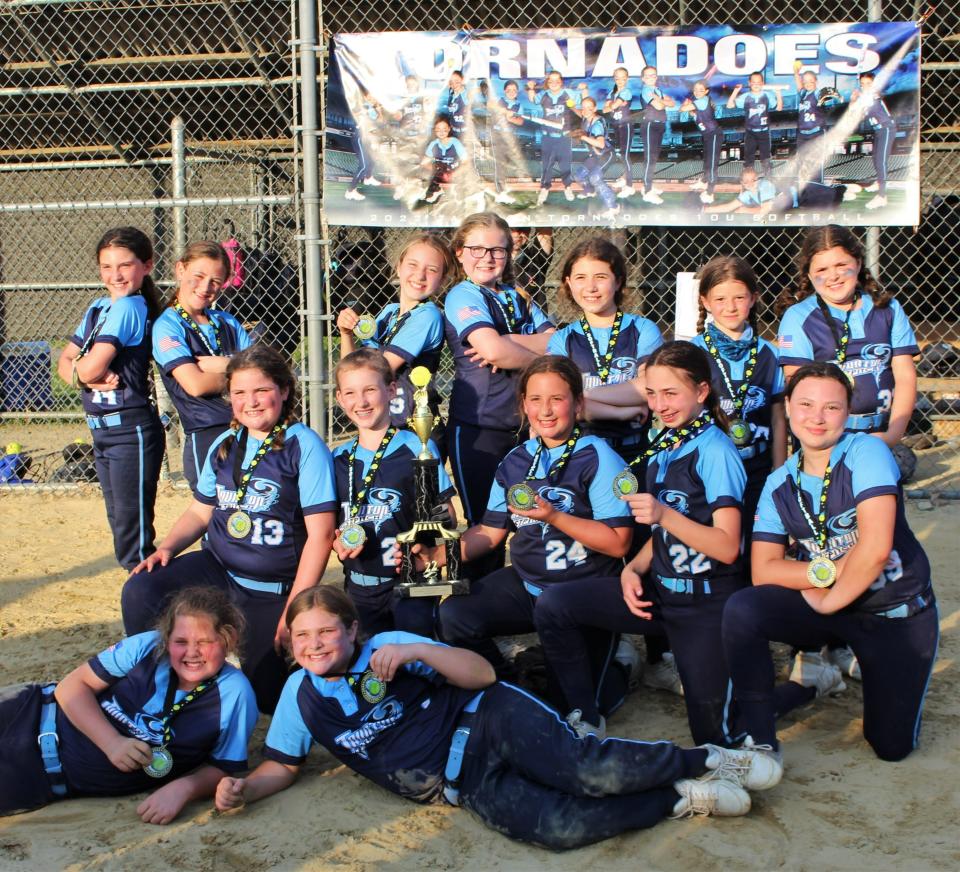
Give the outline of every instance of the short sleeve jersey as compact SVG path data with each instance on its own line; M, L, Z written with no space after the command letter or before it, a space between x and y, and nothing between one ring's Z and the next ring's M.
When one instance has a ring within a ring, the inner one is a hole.
M466 155L465 148L457 138L451 136L446 143L441 143L439 139L432 139L424 153L436 163L441 164L448 170L455 170Z
M566 445L543 450L536 468L530 472L539 441L532 439L511 451L498 467L483 522L490 527L515 530L510 549L512 565L523 580L542 586L568 581L607 576L618 576L623 566L622 560L593 552L551 525L512 513L506 503L506 493L511 486L526 481L528 474L534 476L526 483L559 511L575 516L596 520L612 528L633 526L628 505L614 494L612 485L614 477L626 468L626 463L601 439L590 435L581 437L560 474L548 479L547 471L560 457Z
M798 132L807 136L822 132L825 128L825 114L823 109L819 104L816 90L801 89L798 93Z
M540 96L539 102L545 119L554 122L559 122L563 124L563 130L546 127L543 130L543 136L554 139L565 139L570 128L570 122L567 105L568 101L572 101L576 107L580 105L580 95L565 88L555 94L546 89Z
M232 411L220 394L195 397L185 391L173 374L177 367L187 364L196 364L199 357L210 355L219 342L221 355L230 356L251 346L250 338L241 324L232 314L219 310L208 310L209 324L197 325L202 332L207 345L172 307L167 307L153 325L152 338L153 355L160 369L162 380L178 412L182 426L187 433L215 426L226 428L231 421Z
M646 477L646 490L665 506L702 525L711 526L713 511L727 507L741 508L746 481L746 475L736 447L727 435L716 425L710 425L700 436L677 449L656 454L648 462ZM652 571L662 578L701 579L738 578L741 573L740 558L732 564L723 564L686 545L662 527L654 526Z
M752 444L738 448L749 478L768 472L772 466L771 443L771 422L773 405L784 400L785 384L777 350L773 344L761 338L758 344L757 362L743 401L742 417L750 427L753 437ZM722 408L728 416L734 416L734 405L726 382L714 357L708 354L710 359L713 387L719 397ZM745 357L738 362L723 358L723 366L735 391L740 392L748 359ZM703 334L695 337L691 342L706 350Z
M97 331L91 347L103 343L112 345L117 353L108 368L119 377L119 387L109 391L97 391L83 386L81 395L84 410L87 414L100 415L149 406L150 332L146 302L141 294L118 298L113 304L109 297L100 298L89 307L71 340L80 349L93 331Z
M865 94L861 98L865 103L865 118L868 124L874 129L884 128L891 129L895 129L896 123L894 119L891 115L883 99L879 95Z
M171 722L172 737L168 747L173 759L171 774L158 780L141 771L122 772L113 765L102 751L58 708L56 719L61 760L69 791L78 795L116 795L148 790L180 777L201 765L212 765L232 775L247 768L247 745L258 717L255 696L247 678L227 662L212 686L184 708ZM164 707L171 678L175 679L167 656L156 659L154 651L160 639L157 631L150 631L125 638L87 662L98 678L109 686L97 696L101 709L114 728L123 735L158 745L162 743ZM177 690L173 701L182 700L187 691Z
M499 100L497 104L501 110L498 114L499 120L494 124L494 129L501 132L506 132L516 127L507 122L504 116L509 117L519 115L521 105L519 99L510 100L504 97Z
M666 109L659 109L655 107L652 101L656 98L662 99L664 95L662 91L658 86L654 87L644 84L641 89L640 98L644 120L659 122L665 122L667 117L667 113Z
M715 114L714 106L708 95L700 98L695 98L692 102L694 106L694 119L698 129L702 132L712 132L717 130L718 124Z
M652 321L638 315L624 314L611 363L607 384L627 382L636 377L638 370L663 342L660 331ZM602 384L597 361L578 319L550 336L546 353L567 356L576 364L583 377L584 389L588 390ZM634 422L594 421L589 424L589 432L608 440L616 440L639 434L644 426ZM608 327L590 328L602 362L606 354L612 329Z
M771 92L765 90L756 95L749 91L742 92L736 99L736 106L744 110L745 114L745 129L754 132L763 132L768 130L769 124L769 113L776 105L776 96Z
M615 125L620 126L625 125L630 123L631 104L633 97L631 88L629 86L619 90L614 89L610 94L609 99L612 101L616 100L623 101L625 105L617 107L609 114L612 121Z
M444 771L452 737L465 706L478 692L449 685L435 670L419 661L403 665L387 685L385 698L375 703L367 702L346 678L328 680L300 669L287 679L269 728L263 753L265 758L289 765L302 765L314 741L320 744L343 764L391 792L424 803L438 798L444 784ZM439 644L420 636L398 631L377 634L364 644L350 668L357 680L368 667L371 655L383 645L412 643Z
M390 578L396 576L392 550L397 534L411 529L416 515L416 501L414 462L420 451L420 439L410 431L398 430L389 444L358 514L353 520L362 524L368 536L360 555L345 562L344 571L347 578L355 572L368 576ZM338 520L342 524L349 518L348 487L349 456L355 440L335 448L333 455L339 510ZM363 477L368 471L374 452L358 445L355 454L353 496L363 489ZM453 498L455 491L444 468L441 464L438 471L439 481L438 503L444 503ZM439 457L439 452L431 440L428 445L434 457Z
M857 509L861 502L882 495L895 495L897 503L892 552L878 577L863 594L847 608L858 611L877 612L893 608L927 592L931 584L931 570L927 556L906 521L898 468L890 450L880 439L863 433L844 435L831 452L830 461L832 472L826 507L827 543L822 551L799 505L796 481L798 454L793 455L769 476L760 498L753 533L754 540L787 546L791 539L798 544L798 560L806 561L822 554L833 560L839 559L859 541ZM807 512L815 519L822 492L822 479L802 473L801 484Z
M467 357L471 332L481 328L491 328L501 335L521 334L528 335L551 329L552 323L536 304L529 303L513 288L499 287L496 292L465 279L453 287L446 296L444 306L446 338L454 358L456 373L450 399L449 416L451 421L496 430L515 430L520 424L514 387L520 370L500 370L494 372ZM510 316L508 302L513 305L514 316Z
M440 114L446 116L450 123L452 136L462 139L465 131L467 107L466 95L464 91L457 93L448 88L444 92L439 105L441 110Z
M248 580L291 584L295 577L306 538L305 515L335 511L337 506L331 453L318 435L300 422L287 427L283 448L268 450L256 467L243 498L242 510L251 517L251 531L242 539L233 538L227 531L229 516L238 510L234 477L234 459L239 449L239 441L235 440L226 459L221 461L217 455L220 443L233 432L227 431L213 443L200 477L195 495L198 500L214 509L207 533L209 548L232 576ZM248 468L262 441L250 436L240 469Z
M406 136L411 138L420 136L424 129L425 115L423 98L419 96L407 97L401 106L399 124L401 129Z
M589 152L596 156L603 156L611 151L611 146L610 139L607 135L606 126L602 118L596 116L591 122L586 119L582 119L581 127L585 134L592 138L604 138L604 144L602 148L594 145L588 145Z
M376 332L374 337L358 344L390 352L402 358L404 363L397 372L396 396L390 403L391 423L397 427L404 427L413 410L413 395L415 388L410 380L409 371L418 366L425 366L432 374L437 372L444 341L444 324L442 310L432 301L428 300L401 315L397 303L388 304L376 317ZM431 405L435 412L439 409L440 396L432 381L428 389ZM390 335L399 322L400 326L391 337Z
M920 354L913 330L899 302L893 299L887 307L877 308L868 294L862 294L858 308L850 314L850 336L842 369L853 379L854 395L848 428L876 431L886 429L893 397L894 383L891 361L894 356ZM812 294L785 311L779 329L778 341L781 365L800 366L812 361L836 362L837 342L817 302L816 295ZM828 306L838 334L842 335L847 312ZM858 426L855 415L875 419L870 426Z

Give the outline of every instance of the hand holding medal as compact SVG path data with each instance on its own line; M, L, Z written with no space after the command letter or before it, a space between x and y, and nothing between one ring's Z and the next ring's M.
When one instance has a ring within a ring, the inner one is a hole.
M349 515L345 524L340 528L338 542L344 553L342 557L356 557L367 541L367 533L359 519L360 509L364 502L388 447L397 430L393 427L388 427L378 447L371 460L370 465L362 480L360 490L354 491L356 454L359 444L359 436L355 439L348 456L348 466L347 470Z
M821 553L816 555L812 555L806 571L807 580L812 587L820 589L830 588L836 581L838 576L837 564L825 554L828 540L827 529L827 501L832 473L832 465L828 462L824 475L816 520L809 512L801 485L801 474L803 467L803 452L802 447L797 454L797 472L795 484L798 504L814 536Z
M506 493L506 501L510 510L522 516L545 522L556 510L553 506L540 498L535 490L528 482L538 477L537 473L545 445L542 439L538 439L538 445L527 473L523 482L510 486ZM565 444L564 449L557 461L548 468L545 477L548 482L553 482L559 477L574 451L581 434L579 426L575 426Z

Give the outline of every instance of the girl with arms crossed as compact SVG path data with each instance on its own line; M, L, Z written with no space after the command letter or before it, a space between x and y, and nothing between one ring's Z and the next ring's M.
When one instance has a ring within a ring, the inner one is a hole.
M150 393L150 327L159 314L159 297L150 275L153 265L153 247L146 235L134 227L122 227L107 231L96 246L101 278L109 294L90 305L78 329L59 357L58 372L63 380L80 388L87 424L92 430L95 464L113 537L115 556L122 567L129 570L153 552L155 532L153 524L157 485L164 451L164 433Z
M225 375L234 417L233 425L211 449L191 504L149 559L138 565L122 590L123 623L128 634L141 632L150 626L170 595L191 583L224 589L246 617L248 632L242 656L243 670L252 683L261 712L272 713L288 671L281 652L287 638L283 615L288 601L300 590L318 583L325 569L333 536L336 501L331 452L314 432L295 419L298 402L296 379L282 354L268 346L256 345L232 357ZM176 556L205 535L205 549Z

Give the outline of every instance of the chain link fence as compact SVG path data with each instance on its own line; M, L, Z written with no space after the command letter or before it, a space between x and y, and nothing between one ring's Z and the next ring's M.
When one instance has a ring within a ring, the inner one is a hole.
M195 238L234 239L245 255L243 276L224 296L222 305L281 344L295 359L319 403L310 420L333 441L347 432L324 376L339 356L334 314L349 300L375 312L396 296L392 266L409 230L327 226L309 227L314 194L303 185L319 135L303 106L321 107L331 33L341 32L660 25L721 22L801 22L917 19L927 7L909 2L861 3L841 10L822 2L746 2L734 10L694 0L610 5L563 2L550 6L520 0L464 5L432 0L377 4L356 0L311 4L296 0L3 0L0 4L0 286L0 434L36 450L39 481L55 477L65 442L86 434L76 394L53 371L59 351L99 289L93 246L106 227L133 223L148 232L156 247L155 279L168 290L178 250ZM939 6L924 28L921 110L922 213L919 227L864 231L875 273L900 296L924 346L918 407L909 439L918 452L917 485L938 492L960 489L960 211L960 22L960 10ZM801 230L785 228L702 230L649 226L617 232L631 265L631 305L671 332L676 272L694 270L713 254L738 253L755 263L764 288L762 321L769 337L777 324L771 305L779 290L790 283ZM556 299L556 272L578 231L560 228L553 233L551 263L537 293L557 320L569 318ZM323 252L323 275L310 278L311 256ZM301 32L305 11L316 33ZM315 39L318 76L309 69ZM312 280L319 303L309 302L307 288ZM453 371L446 357L440 384ZM61 426L42 426L49 417Z

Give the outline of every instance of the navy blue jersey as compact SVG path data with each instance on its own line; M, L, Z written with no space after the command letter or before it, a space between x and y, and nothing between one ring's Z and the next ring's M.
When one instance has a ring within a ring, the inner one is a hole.
M857 507L863 501L882 495L893 494L897 500L893 547L887 563L876 580L848 609L872 612L884 611L902 604L927 591L931 583L931 570L927 556L907 524L897 465L890 450L879 438L862 433L844 435L830 453L832 472L826 507L828 536L825 549L821 551L814 534L799 505L796 488L797 454L792 455L785 464L770 475L761 495L752 539L787 546L790 539L798 544L798 559L805 561L822 554L835 561L846 554L858 541ZM802 473L801 480L808 512L815 518L822 491L822 479Z
M462 140L466 125L467 104L465 91L455 93L447 87L442 94L438 106L438 114L447 118L450 123L452 135Z
M387 304L376 317L376 333L372 339L359 342L361 346L372 347L391 352L406 361L396 372L396 396L390 403L391 423L397 427L406 427L408 418L412 415L414 403L413 396L415 389L409 377L410 370L418 366L424 366L434 374L438 371L444 339L444 324L442 311L431 299L412 309L400 328L386 345L384 341L396 324L400 315L398 303ZM437 412L439 408L440 396L432 381L428 389L432 409Z
M520 109L521 105L519 99L510 100L504 97L498 101L497 105L501 111L497 114L501 118L494 124L494 129L498 131L508 131L512 128L520 129L517 125L513 125L506 121L502 116L511 117L520 114Z
M551 138L565 138L569 129L569 118L567 110L567 102L572 100L577 107L580 103L580 95L565 88L555 95L548 90L541 93L539 101L545 119L563 124L563 130L559 130L543 127L543 136Z
M510 544L511 563L523 580L542 586L561 582L608 576L618 576L623 566L622 559L603 555L588 549L568 535L547 524L511 513L506 503L506 491L513 485L525 481L539 442L533 438L511 451L498 467L483 522L486 526L516 530ZM558 510L575 516L596 520L610 527L633 527L628 504L613 493L613 478L625 469L626 463L602 440L594 436L582 436L561 472L548 481L547 470L563 453L565 444L543 451L529 484L540 496Z
M848 428L874 431L886 428L893 397L894 383L891 361L894 356L920 354L913 330L899 302L893 299L886 308L875 308L871 296L863 294L858 308L850 314L850 337L842 369L853 378L854 394ZM819 306L815 295L811 295L786 310L780 323L778 340L781 365L800 366L812 361L835 362L837 354L836 340ZM846 312L829 306L838 334L842 335Z
M223 311L207 310L210 323L199 326L210 348L172 307L167 307L153 325L152 336L153 355L160 369L162 380L178 412L184 431L188 433L214 426L227 427L232 419L231 408L221 395L195 397L186 392L173 375L174 369L185 364L196 364L198 357L209 356L216 347L215 335L220 340L220 355L229 356L250 346L250 338L241 324L233 315Z
M811 135L823 131L826 126L826 117L823 109L818 103L817 90L810 90L800 89L798 93L798 132L807 135Z
M258 582L293 583L306 537L304 515L335 511L337 505L331 453L319 436L303 424L296 423L287 428L283 447L279 450L268 450L257 466L244 494L242 509L251 517L252 529L243 539L233 538L227 531L228 518L237 510L236 485L233 479L234 459L239 443L236 439L226 459L221 461L217 455L220 443L233 431L227 431L214 442L202 471L195 494L196 499L214 509L207 533L208 547L232 577ZM243 470L248 466L262 442L250 435L242 465Z
M649 459L646 476L646 490L664 505L705 526L713 526L713 511L727 507L741 508L746 482L746 475L736 447L727 435L716 425L710 425L700 436L673 451L662 451ZM681 579L735 577L740 574L740 558L732 564L722 564L682 542L660 526L654 526L652 570L660 577Z
M611 143L606 131L606 126L602 118L598 117L594 117L593 121L589 121L585 118L581 120L581 128L588 137L595 138L604 138L604 145L600 147L590 144L587 146L589 151L596 156L601 156L606 154L611 151Z
M859 98L865 105L865 119L870 126L875 130L882 128L895 129L896 123L880 95L870 94L864 94Z
M696 125L701 132L713 132L718 128L718 124L715 114L714 106L708 96L692 99L694 110L693 114Z
M400 109L399 127L407 137L413 138L423 134L425 127L425 108L423 96L412 96L405 99Z
M776 97L774 93L769 91L763 91L756 95L749 91L745 91L738 95L735 102L737 107L745 110L745 129L755 132L767 131L769 125L769 113L776 105Z
M269 728L262 756L287 765L302 765L313 742L319 743L346 766L394 793L424 803L438 797L444 785L443 775L452 737L465 706L478 692L453 686L430 667L419 661L403 665L387 685L386 696L379 703L367 703L345 678L327 680L300 669L287 679ZM397 631L377 634L364 644L350 669L360 673L368 668L372 653L386 644L440 644L413 634Z
M153 778L142 771L120 772L92 740L73 725L62 709L57 711L57 728L60 756L69 790L78 795L116 795L147 790L184 775L198 766L208 764L232 774L247 769L247 745L258 717L254 693L246 677L232 665L225 664L215 684L184 709L171 723L172 739L168 746L173 758L173 770L161 780ZM96 697L107 718L121 734L159 745L163 739L162 719L171 672L168 656L157 660L154 654L160 636L155 630L127 637L88 661L96 676L110 686ZM177 690L174 701L182 699L187 692Z
M624 314L610 366L611 371L606 383L611 384L629 381L636 377L639 368L663 342L660 332L653 322L639 315ZM576 364L582 375L586 391L603 383L600 378L596 361L578 320L561 329L551 336L547 348L547 353L567 356ZM608 440L616 440L638 435L645 425L636 422L602 421L592 421L589 425L589 432ZM602 361L606 354L612 327L592 327L591 331Z
M119 388L109 391L95 391L83 386L81 393L84 411L89 414L100 415L150 406L148 377L151 361L151 337L146 302L142 295L136 294L120 298L112 303L109 297L100 298L89 307L71 340L77 347L82 348L85 341L93 331L98 330L93 345L104 343L112 345L116 353L108 368L119 376Z
M654 87L644 84L641 89L640 98L642 109L642 116L645 120L665 122L667 117L666 109L657 109L652 102L654 98L658 98L662 99L664 95L662 91L658 86Z
M442 164L451 171L457 168L466 155L466 150L460 141L456 138L450 137L446 143L441 143L440 139L433 139L426 148L425 155L430 158L436 163Z
M410 431L398 429L389 444L358 514L353 520L364 525L368 536L360 556L345 561L344 570L347 578L354 572L373 577L390 578L395 575L395 564L392 553L397 534L409 530L415 519L414 461L420 450L420 439ZM340 506L339 521L341 525L349 518L348 487L349 456L354 440L335 448L333 457L338 502ZM353 490L355 496L363 487L363 480L375 452L358 446L356 451ZM445 503L454 497L455 492L444 467L439 465L439 501ZM439 453L432 441L428 443L434 457L439 457Z
M749 425L754 438L751 444L738 449L749 478L753 479L756 474L768 472L772 466L771 443L771 422L773 405L784 400L785 384L777 349L773 344L761 338L758 345L757 363L743 402L742 417ZM735 416L734 405L727 386L716 360L707 352L710 359L712 375L712 385L719 398L724 412L731 417ZM739 392L748 358L737 361L730 361L724 357L724 367L734 390ZM698 335L691 341L706 351L707 347L702 335ZM749 341L753 335L749 327L741 339Z
M494 372L470 360L467 355L470 334L478 328L491 328L501 335L539 333L551 328L553 324L536 304L527 302L515 289L500 287L496 293L464 279L453 287L445 297L444 308L446 339L454 357L456 373L449 404L449 417L451 421L497 430L516 430L520 423L515 391L516 380L520 370L501 370ZM512 328L508 322L507 299L513 303L515 318Z
M615 125L625 125L630 123L631 102L633 98L632 91L629 86L619 90L615 87L611 92L608 99L611 101L623 101L626 105L620 106L608 113L610 118Z

